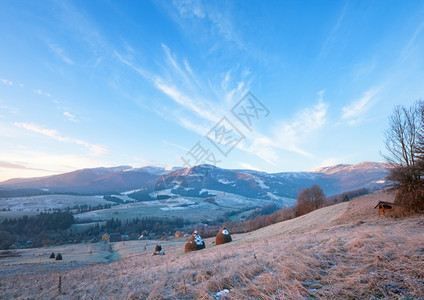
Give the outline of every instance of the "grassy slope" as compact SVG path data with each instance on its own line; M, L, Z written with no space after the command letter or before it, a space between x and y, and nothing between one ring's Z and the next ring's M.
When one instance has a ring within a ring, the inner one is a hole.
M206 240L207 249L193 253L183 254L183 240L164 242L165 256L151 256L153 244L148 245L148 250L144 250L145 241L138 241L113 244L115 256L123 258L115 263L88 265L81 262L68 262L66 251L63 262L51 262L23 265L0 265L0 298L47 298L56 297L64 299L113 299L117 298L144 299L212 299L215 293L225 288L230 289L227 299L273 299L326 298L397 298L406 295L419 299L424 293L424 216L400 219L378 218L373 207L379 199L392 200L394 194L378 194L360 197L346 203L324 208L302 217L270 226L248 234L233 236L234 243L211 247L212 239ZM58 295L58 276L62 276L62 291L66 294Z

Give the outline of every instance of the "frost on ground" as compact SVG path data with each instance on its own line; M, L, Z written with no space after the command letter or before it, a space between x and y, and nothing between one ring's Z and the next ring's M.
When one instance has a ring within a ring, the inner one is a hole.
M114 244L114 251L123 251L129 247L134 247L118 261L113 263L82 264L78 267L60 269L57 263L50 269L48 264L38 263L19 265L0 264L0 299L29 298L50 299L216 299L217 295L223 299L302 299L309 298L331 299L352 298L417 299L424 295L424 216L397 219L377 217L372 207L381 198L389 200L387 194L360 197L350 202L324 208L302 217L273 225L251 233L233 236L233 243L211 247L211 239L206 239L207 249L184 254L183 242L174 246L171 241L163 245L167 256L152 256L150 251L141 252L136 243ZM58 290L59 276L61 280L61 295Z
M114 203L103 199L103 197L100 198L96 196L86 196L64 195L42 195L38 196L19 197L7 198L0 198L0 209L9 209L13 211L38 211L36 210L42 211L46 209L64 209L68 207L72 207L76 205L81 205L88 204L92 206L102 205L107 204L114 204Z
M256 182L261 189L269 189L269 186L266 185L263 180L258 177L254 176L254 178Z

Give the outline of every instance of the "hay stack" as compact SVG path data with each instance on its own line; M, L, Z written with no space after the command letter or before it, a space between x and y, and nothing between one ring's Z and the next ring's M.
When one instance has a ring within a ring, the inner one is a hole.
M194 231L192 235L188 240L185 245L185 252L188 252L200 250L205 248L205 244L200 235L198 235L197 231Z
M62 256L59 252L56 256L55 260L62 260Z
M230 234L228 230L224 227L222 228L221 228L216 236L216 240L215 244L218 245L228 243L232 241L231 235Z
M165 255L164 251L163 251L161 246L158 242L158 244L156 244L155 249L155 253L154 251L153 255Z

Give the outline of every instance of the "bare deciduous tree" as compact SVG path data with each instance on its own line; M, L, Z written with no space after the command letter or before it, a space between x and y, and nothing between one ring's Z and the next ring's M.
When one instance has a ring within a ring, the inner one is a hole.
M391 165L388 178L391 180L400 184L412 184L420 181L420 170L419 163L420 157L418 151L420 143L423 124L422 111L424 107L423 101L417 101L414 105L408 108L403 106L396 106L393 112L389 119L389 127L385 132L385 147L389 154L383 156Z
M410 211L416 212L420 212L424 211L424 182L422 178L424 174L424 100L418 100L411 107L397 106L390 117L389 122L389 128L385 133L385 146L389 153L388 155L384 155L385 159L390 163L391 167L387 178L395 183L395 186L399 188L395 201L401 204Z
M325 202L325 197L323 192L321 188L317 185L311 186L313 187L302 190L298 196L295 207L297 215L303 215L317 209L322 207Z

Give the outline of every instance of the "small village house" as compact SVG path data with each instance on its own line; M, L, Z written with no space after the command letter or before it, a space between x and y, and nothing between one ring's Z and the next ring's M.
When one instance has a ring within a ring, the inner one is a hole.
M109 235L106 233L102 235L101 239L107 241L110 239L110 235Z

